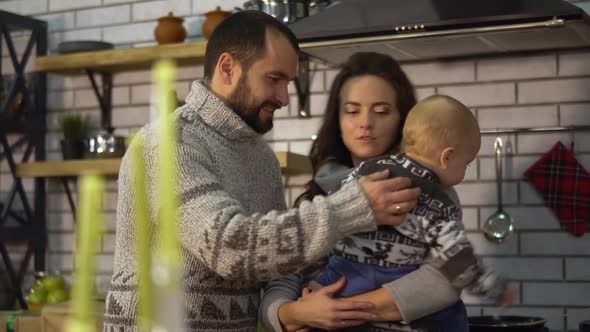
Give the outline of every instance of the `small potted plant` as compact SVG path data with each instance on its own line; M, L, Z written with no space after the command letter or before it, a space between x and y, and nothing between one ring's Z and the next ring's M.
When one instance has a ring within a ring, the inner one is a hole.
M63 140L60 141L61 145L63 157L64 160L75 159L82 159L85 153L86 147L85 143L88 136L89 124L88 116L83 116L79 114L71 114L65 113L60 116L59 121L60 127L63 133Z

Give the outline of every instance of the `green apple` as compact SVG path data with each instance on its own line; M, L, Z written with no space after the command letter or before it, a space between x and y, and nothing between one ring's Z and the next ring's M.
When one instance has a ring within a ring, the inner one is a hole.
M69 296L67 292L63 289L57 289L50 291L47 295L47 303L53 303L64 302L68 300Z
M55 275L49 275L42 278L41 281L45 287L45 289L49 292L53 291L54 290L61 289L61 290L65 289L65 282L62 276L54 274Z
M36 280L33 284L31 288L32 290L37 291L46 291L44 284L39 280Z
M37 291L33 289L30 290L27 296L27 303L32 304L40 305L45 303L47 298L47 293L48 292L41 288Z

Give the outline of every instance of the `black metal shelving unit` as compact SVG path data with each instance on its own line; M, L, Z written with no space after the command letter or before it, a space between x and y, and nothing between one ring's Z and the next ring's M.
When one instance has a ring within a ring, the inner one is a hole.
M9 278L11 293L10 302L13 307L17 304L26 309L27 305L23 295L22 285L28 266L33 258L35 270L45 270L46 232L46 186L44 178L35 178L32 202L27 196L21 179L16 175L16 162L39 161L45 160L46 111L46 73L25 73L26 64L35 56L43 56L47 54L47 24L43 21L3 11L0 11L0 53L5 46L8 54L8 60L14 70L9 81L2 71L2 61L8 61L0 57L0 75L4 90L0 99L0 163L7 163L12 181L11 185L0 183L0 188L5 192L0 198L0 257ZM7 244L26 243L26 250L20 264L16 264L8 253ZM17 54L14 42L15 37L29 39L22 54Z

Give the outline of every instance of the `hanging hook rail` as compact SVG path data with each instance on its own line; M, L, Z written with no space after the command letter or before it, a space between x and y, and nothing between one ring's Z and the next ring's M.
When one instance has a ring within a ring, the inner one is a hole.
M585 131L590 131L590 125L586 126L568 126L542 127L520 128L515 128L493 129L487 129L481 130L481 135L492 134L501 134L524 133L552 132L562 132Z

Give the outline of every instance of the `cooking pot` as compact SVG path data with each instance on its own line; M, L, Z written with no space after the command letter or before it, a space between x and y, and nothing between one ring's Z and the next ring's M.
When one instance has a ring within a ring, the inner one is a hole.
M88 150L90 158L118 158L123 156L125 152L125 137L121 136L117 136L106 133L98 134L88 139Z
M286 15L286 7L285 3L281 0L251 0L244 3L244 10L256 10L264 12L274 17L279 20L284 22Z
M470 332L528 332L549 331L545 327L546 320L538 317L516 316L474 316L468 318L470 330Z
M251 0L244 3L244 10L256 10L264 12L272 16L285 23L291 23L308 15L308 0Z

